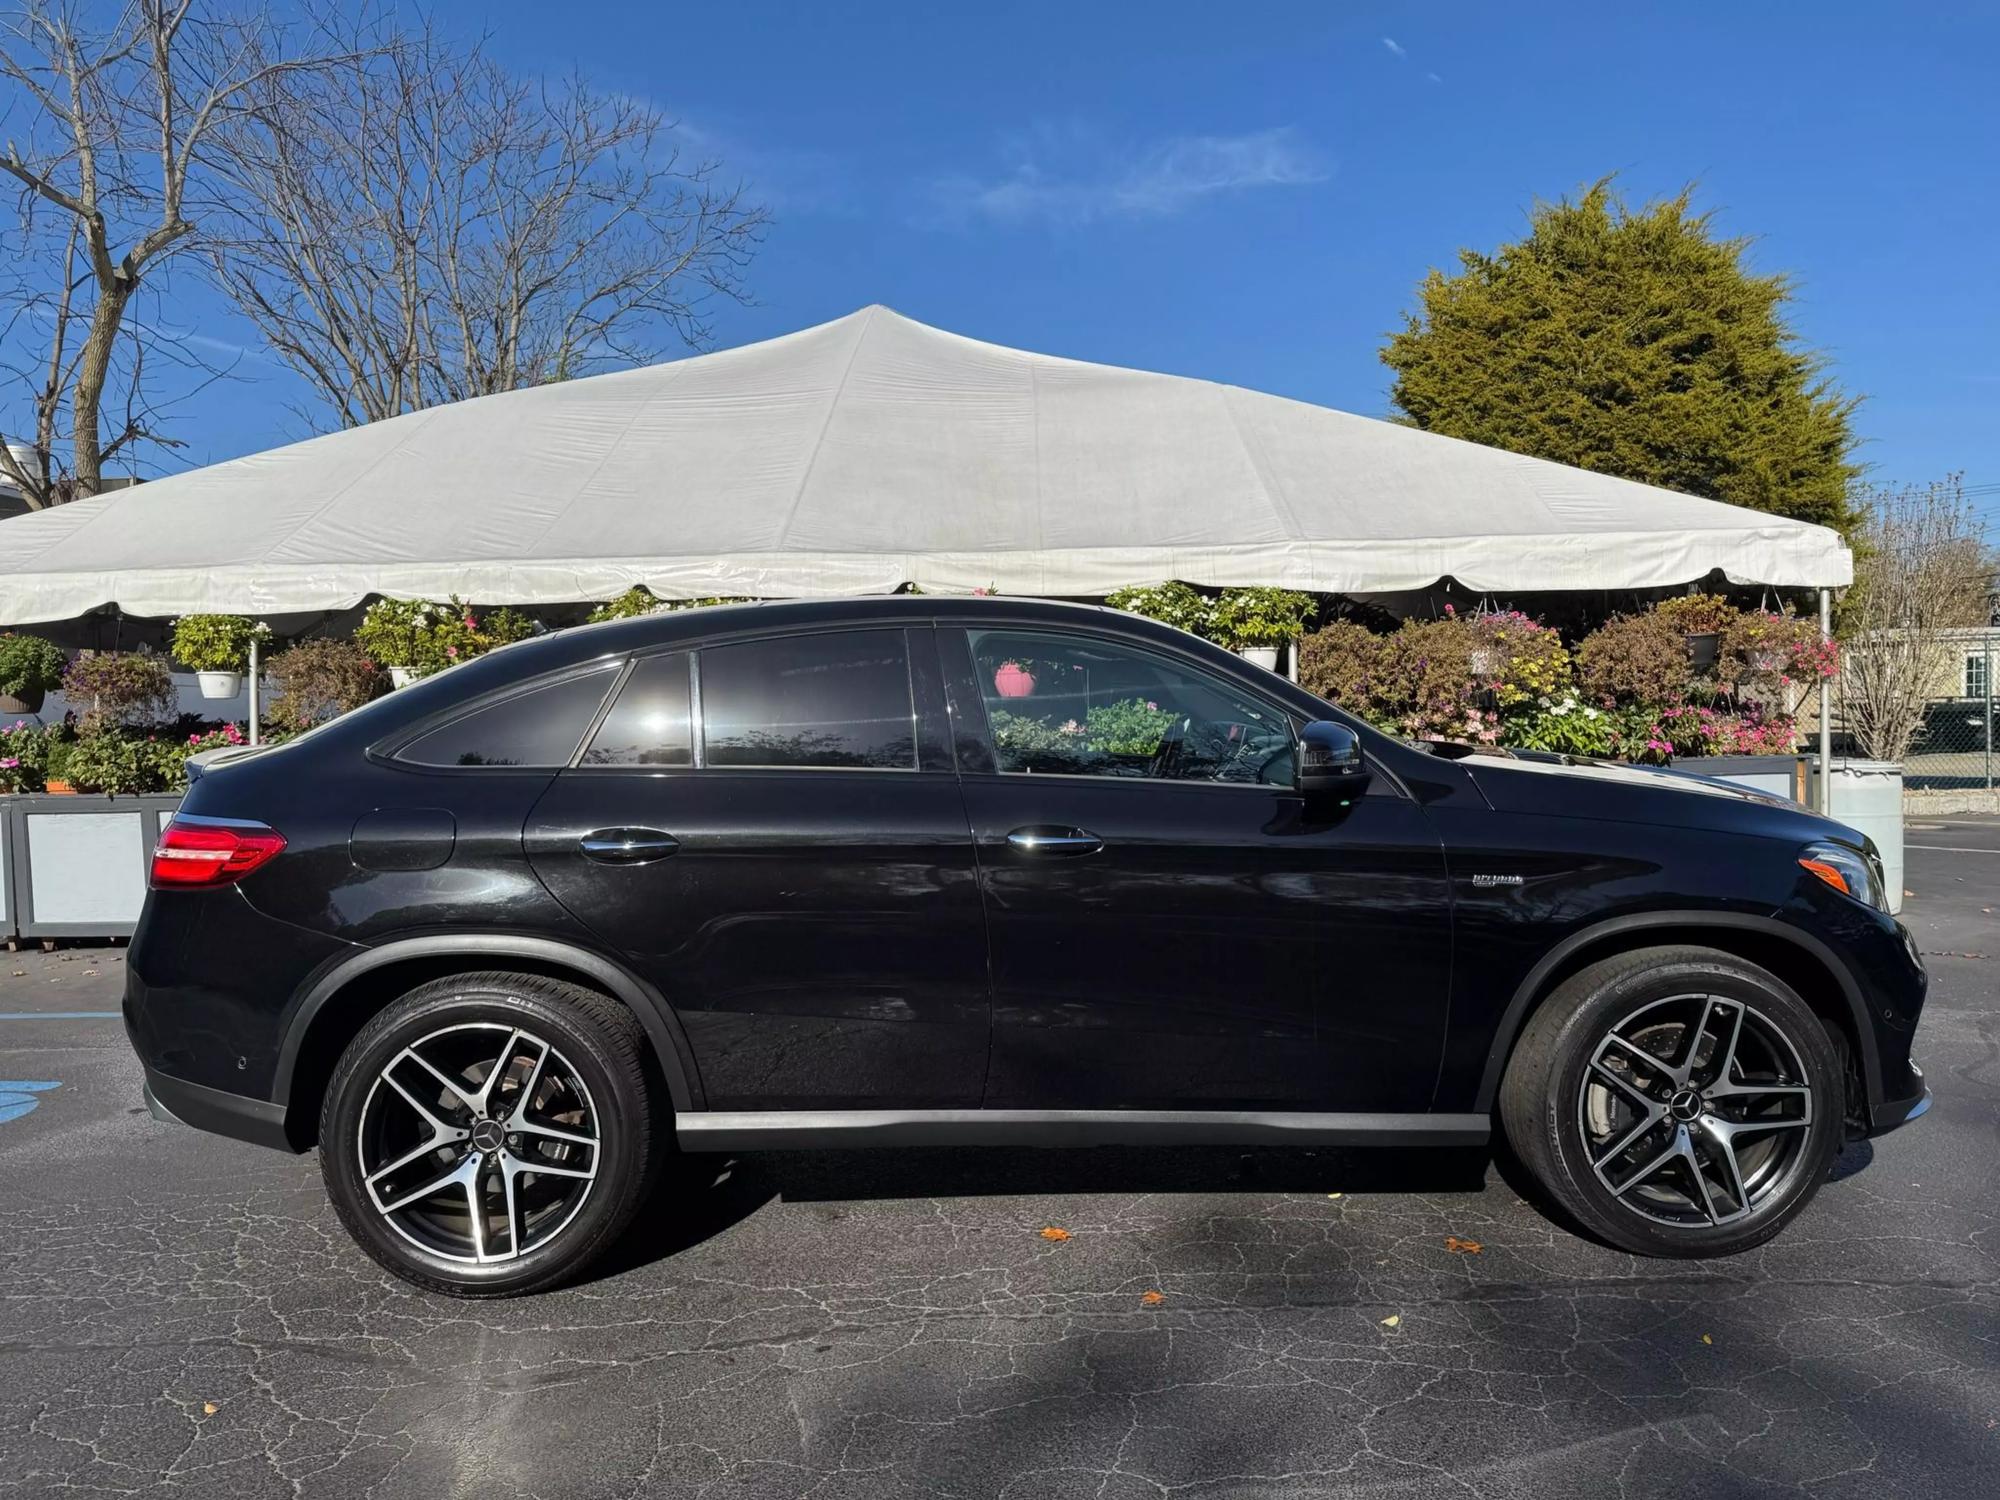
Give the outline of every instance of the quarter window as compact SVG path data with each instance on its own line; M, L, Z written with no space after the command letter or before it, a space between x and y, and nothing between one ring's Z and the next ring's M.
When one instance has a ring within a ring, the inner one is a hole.
M908 657L903 630L882 629L793 636L702 649L697 660L705 765L713 767L916 769L916 736Z
M975 674L984 698L999 771L1020 774L1060 774L1189 781L1289 785L1293 778L1293 740L1290 719L1280 710L1240 693L1226 681L1119 643L1070 635L976 630L970 638Z
M579 763L586 766L685 767L692 765L689 662L686 652L638 660L606 717L593 736Z
M405 762L434 767L515 767L554 768L568 765L616 674L609 667L537 688L483 707L426 733L396 753Z

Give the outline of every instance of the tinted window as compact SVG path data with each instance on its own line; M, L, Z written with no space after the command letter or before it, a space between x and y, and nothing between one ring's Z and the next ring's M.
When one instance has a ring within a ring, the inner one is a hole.
M598 709L615 674L607 669L559 682L497 702L429 732L397 752L400 760L431 766L493 766L558 767L567 765Z
M586 766L657 766L684 767L692 764L688 657L684 652L639 660L581 759Z
M1292 731L1286 714L1235 689L1225 680L1114 642L1060 634L976 631L970 637L975 673L985 700L998 766L1002 772L1112 776L1286 785L1292 781Z
M798 636L704 649L698 655L705 765L720 767L854 767L880 769L915 769L914 716L904 632L886 629Z

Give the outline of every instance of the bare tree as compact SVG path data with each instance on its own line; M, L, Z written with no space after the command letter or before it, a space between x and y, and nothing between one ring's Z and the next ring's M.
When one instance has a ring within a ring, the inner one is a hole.
M1964 496L1961 475L1927 485L1877 491L1864 502L1865 523L1857 535L1857 581L1843 602L1843 620L1849 637L1843 655L1841 689L1844 714L1866 756L1899 762L1907 755L1935 687L1946 630L1988 624L1993 610L1993 570L1977 515Z
M515 78L476 46L458 46L425 24L351 68L261 79L256 106L225 131L236 214L214 257L219 283L340 425L357 425L442 402L527 386L653 357L665 337L697 347L709 336L704 310L714 296L740 297L740 278L766 221L708 161L684 162L658 109L571 78L547 83ZM336 7L321 16L327 48L368 50Z
M287 58L277 33L263 17L218 22L194 14L193 0L139 0L120 6L109 26L91 27L73 0L33 0L0 18L0 77L13 86L0 172L22 188L19 234L9 282L0 288L5 314L5 370L28 419L0 414L0 471L36 509L99 491L105 462L141 444L167 442L153 422L146 375L147 356L175 355L169 341L150 337L132 307L142 288L193 243L200 220L200 177L216 133L242 111L258 87L325 62Z

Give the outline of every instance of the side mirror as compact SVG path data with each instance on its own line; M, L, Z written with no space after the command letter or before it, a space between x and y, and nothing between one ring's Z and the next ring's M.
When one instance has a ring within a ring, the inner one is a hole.
M1306 723L1300 737L1294 785L1297 793L1309 798L1332 796L1344 802L1363 794L1371 775L1362 756L1359 737L1349 726L1333 721L1319 720Z

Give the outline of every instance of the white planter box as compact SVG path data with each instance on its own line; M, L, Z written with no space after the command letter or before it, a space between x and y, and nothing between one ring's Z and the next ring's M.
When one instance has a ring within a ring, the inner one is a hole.
M202 697L207 700L225 700L234 698L244 690L245 674L238 672L216 671L198 671L196 675Z

